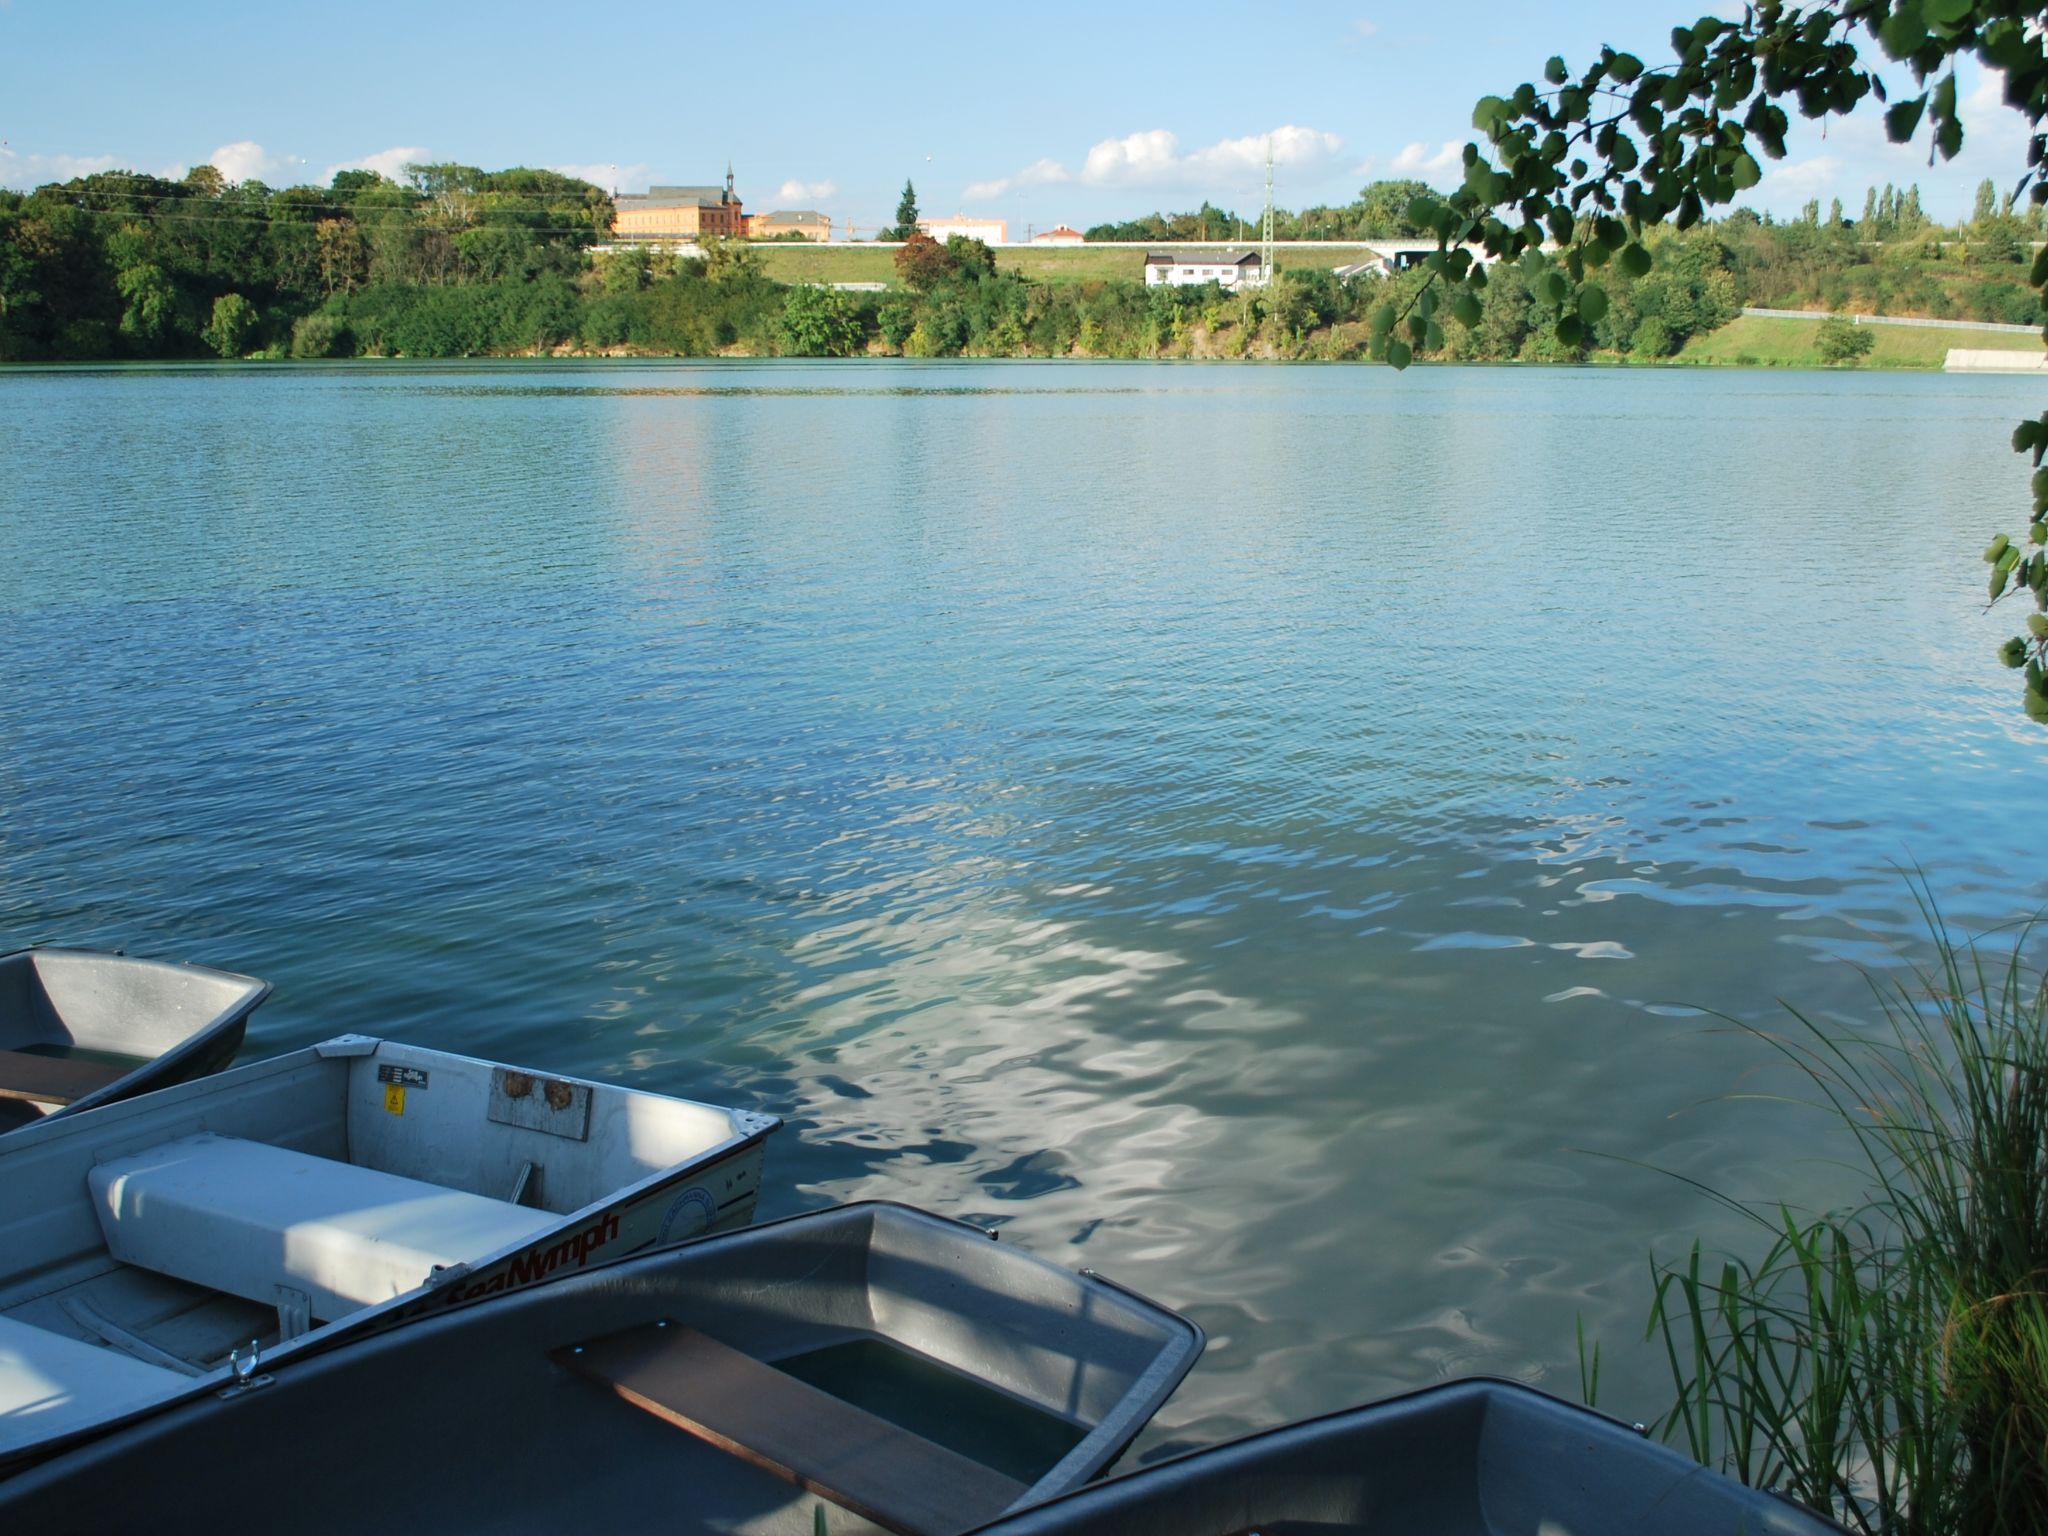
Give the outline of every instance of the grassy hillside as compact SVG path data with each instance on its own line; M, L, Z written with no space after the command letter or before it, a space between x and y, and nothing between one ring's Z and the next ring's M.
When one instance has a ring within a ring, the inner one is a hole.
M1820 322L1785 318L1741 316L1716 330L1693 337L1675 360L1682 363L1806 367L1823 366L1814 344ZM1877 340L1873 351L1858 366L1871 368L1940 369L1950 348L1975 348L2040 353L2042 343L2019 334L1984 330L1940 329L1880 325L1868 327Z

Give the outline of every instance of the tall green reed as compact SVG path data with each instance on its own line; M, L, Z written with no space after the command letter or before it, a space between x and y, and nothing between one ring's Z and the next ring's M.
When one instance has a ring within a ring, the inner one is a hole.
M1873 985L1885 1026L1868 1037L1833 1034L1793 1010L1799 1030L1788 1037L1750 1031L1795 1062L1853 1138L1870 1178L1866 1201L1854 1208L1804 1220L1787 1207L1753 1215L1771 1236L1760 1257L1707 1265L1697 1244L1684 1263L1658 1265L1648 1336L1662 1340L1679 1395L1657 1427L1664 1436L1755 1486L1774 1487L1862 1532L1931 1536L2012 1536L2048 1532L2048 989L2025 961L2030 929L1997 964L1951 936L1923 885L1915 890L1935 941L1937 963L1907 984Z

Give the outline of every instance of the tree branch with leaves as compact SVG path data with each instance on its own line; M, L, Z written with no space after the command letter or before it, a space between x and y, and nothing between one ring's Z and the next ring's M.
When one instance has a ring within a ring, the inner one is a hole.
M1671 61L1654 66L1608 46L1576 76L1561 56L1548 60L1542 81L1478 101L1471 121L1486 142L1465 145L1463 183L1447 197L1419 196L1408 207L1409 220L1438 237L1428 279L1400 309L1385 305L1372 316L1375 353L1397 368L1408 366L1416 346L1441 347L1444 310L1467 328L1478 325L1490 264L1520 262L1562 345L1576 349L1608 307L1598 276L1610 264L1634 277L1649 272L1654 258L1643 237L1652 226L1690 227L1759 182L1763 160L1784 157L1791 107L1810 120L1844 116L1871 100L1883 105L1887 135L1902 144L1926 131L1930 160L1952 158L1963 146L1956 64L1971 57L2004 76L2004 98L2034 129L2012 196L2047 203L2048 7L2009 0L1843 0L1807 5L1760 0L1733 22L1709 16L1671 31ZM2013 448L2032 454L2036 469L2026 542L2001 534L1988 549L1991 601L2023 593L2035 604L2025 630L2001 647L2001 660L2025 672L2028 715L2048 723L2048 469L2048 412L2017 427ZM2031 284L2048 289L2048 248L2034 259Z

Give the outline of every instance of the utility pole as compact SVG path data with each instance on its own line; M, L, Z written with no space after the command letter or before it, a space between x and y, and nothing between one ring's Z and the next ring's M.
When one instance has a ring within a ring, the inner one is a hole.
M1274 241L1275 221L1274 198L1274 163L1272 141L1269 136L1266 143L1266 166L1265 201L1261 230L1261 286L1272 284L1274 273Z

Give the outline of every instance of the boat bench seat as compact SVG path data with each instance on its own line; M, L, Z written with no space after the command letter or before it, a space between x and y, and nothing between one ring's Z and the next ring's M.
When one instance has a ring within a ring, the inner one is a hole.
M0 1098L66 1105L110 1085L136 1070L135 1065L115 1065L77 1058L53 1057L12 1050L0 1050Z
M403 1294L424 1282L434 1267L470 1263L555 1226L560 1219L550 1213L263 1143L203 1132L97 1165L88 1175L95 1208L110 1254L121 1262L283 1309L302 1296L313 1318L324 1323Z
M0 1315L0 1452L114 1419L162 1401L191 1387L192 1378L111 1350Z
M555 1363L602 1384L628 1403L784 1481L807 1490L901 1536L949 1536L992 1519L1024 1495L1027 1485L803 1381L699 1331L677 1323L655 1323L552 1353Z

